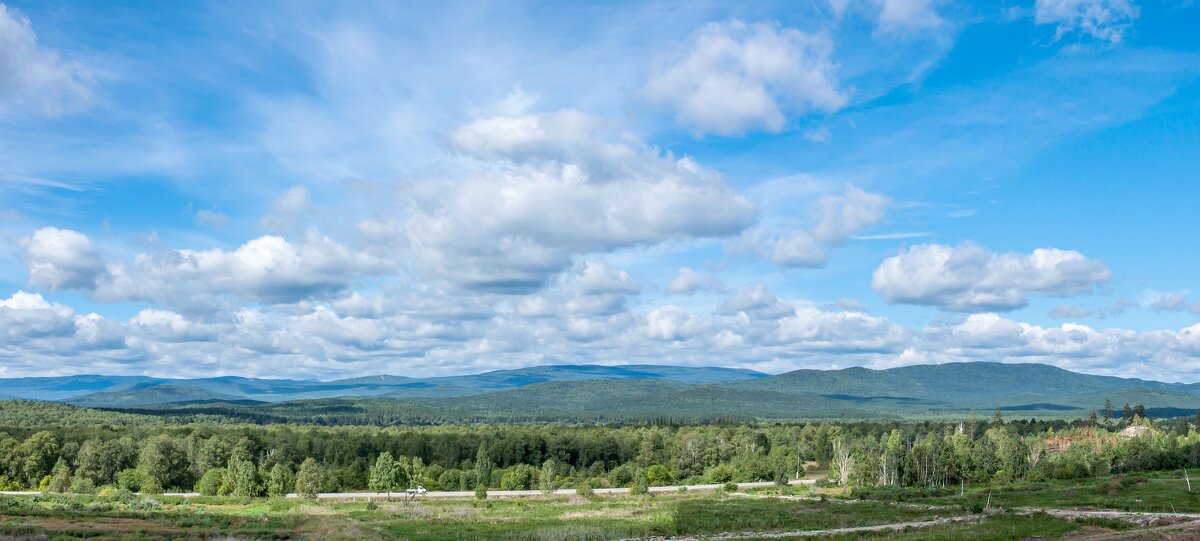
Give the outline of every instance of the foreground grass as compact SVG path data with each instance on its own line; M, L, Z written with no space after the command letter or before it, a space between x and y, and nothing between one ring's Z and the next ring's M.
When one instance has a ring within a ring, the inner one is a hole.
M822 501L800 501L763 498L706 498L681 501L677 506L675 534L702 534L723 532L758 531L818 530L925 520L963 514L962 513L901 507L880 503L866 503L851 505Z
M965 496L959 496L959 489L884 488L858 491L855 496L873 500L910 502L937 505L986 505L990 497L992 507L1017 507L1090 508L1139 512L1188 513L1200 513L1200 484L1195 492L1189 492L1180 474L1171 472L1157 472L1144 474L1118 475L1101 478L1033 483L1028 482L967 488Z
M0 538L117 540L248 539L393 540L495 539L506 540L604 540L651 536L691 535L700 536L722 532L807 531L930 520L938 517L969 516L974 520L903 531L867 532L821 539L994 539L1055 538L1081 528L1120 529L1123 523L1080 523L1039 514L1025 515L1010 514L972 515L967 509L980 494L971 492L967 498L917 491L881 493L875 495L930 504L948 503L951 507L931 509L872 501L844 502L771 498L766 494L739 495L695 493L632 497L554 498L348 502L215 498L190 499L137 496L106 498L83 496L0 497ZM1070 489L1054 483L1047 487L1040 484L993 490L993 499L1033 506L1060 496ZM1129 503L1148 494L1157 481L1117 482L1129 493L1116 501ZM1075 483L1074 490L1082 494L1113 482L1110 478ZM1060 506L1078 506L1092 499L1090 495L1074 500L1055 501ZM1164 498L1178 497L1170 492Z

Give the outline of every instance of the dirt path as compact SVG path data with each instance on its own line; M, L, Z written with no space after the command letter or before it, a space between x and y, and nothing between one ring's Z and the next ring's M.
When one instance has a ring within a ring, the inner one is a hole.
M690 541L713 540L750 539L771 539L820 536L893 531L897 531L913 528L924 528L960 522L977 522L985 518L980 515L965 515L921 521L914 521L865 526L815 530L771 531L773 532L731 532L690 536L663 536L627 539L621 541Z
M1070 541L1128 541L1150 539L1192 540L1200 539L1200 520L1122 531L1113 531L1099 532L1086 535L1069 537Z
M1168 522L1172 524L1200 521L1200 513L1174 513L1138 512L1107 510L1065 509L1038 507L1016 507L1011 510L1020 513L1042 513L1059 518L1076 519L1094 518L1116 520L1138 524L1142 526L1152 526Z

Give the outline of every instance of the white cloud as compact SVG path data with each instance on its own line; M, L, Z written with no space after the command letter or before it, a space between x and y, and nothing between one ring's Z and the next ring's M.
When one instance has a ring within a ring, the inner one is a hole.
M852 185L848 185L843 195L825 195L820 198L813 213L814 226L813 237L822 244L839 244L845 242L848 237L881 221L884 216L884 212L891 200L885 196L865 192Z
M691 294L703 290L721 290L722 286L719 280L712 276L701 273L685 266L680 268L676 277L668 284L667 291L673 294Z
M63 336L73 334L75 329L75 313L68 307L60 304L47 302L41 295L18 291L7 299L0 300L0 319L3 323L0 327L6 340L15 342L19 340L48 336Z
M144 309L129 320L130 333L138 338L170 343L199 342L215 340L223 329L219 325L197 323L186 319L180 314L166 310L152 309Z
M360 276L383 274L392 270L391 262L354 252L315 231L309 231L298 244L280 237L265 236L254 239L231 251L217 249L201 250L172 250L138 255L129 264L111 264L95 290L95 297L108 300L141 300L186 306L213 296L230 295L252 301L270 303L289 303L315 297L325 297L345 290Z
M1200 313L1200 302L1193 302L1189 300L1186 292L1174 292L1164 293L1152 291L1148 291L1144 296L1145 298L1141 304L1156 311L1171 312L1189 311L1195 313Z
M813 268L823 266L827 260L829 247L845 243L852 235L867 229L883 220L885 211L891 200L885 196L866 192L852 185L847 185L844 193L839 195L829 194L822 195L810 208L808 214L809 224L807 228L793 227L772 237L759 232L759 238L754 241L770 260L780 266Z
M879 8L877 23L879 32L887 34L910 34L938 28L943 26L944 22L935 9L935 0L878 0Z
M678 122L692 128L699 134L737 135L752 130L783 131L789 116L817 111L829 113L839 110L848 102L847 93L840 89L831 57L833 45L828 36L762 23L749 24L734 20L723 23L710 23L695 33L683 54L659 67L647 82L646 93L651 101L668 105L673 109Z
M603 123L586 114L568 110L543 115L481 119L457 131L453 138L458 150L481 161L481 169L457 178L412 183L406 192L412 203L402 228L415 261L429 276L440 277L467 288L507 292L528 292L540 288L551 276L569 267L574 256L643 244L738 234L756 218L758 212L748 199L726 184L719 174L686 157L677 159L622 135L601 130Z
M1096 39L1117 43L1123 41L1125 34L1139 14L1139 8L1130 0L1037 0L1035 16L1035 21L1039 24L1056 24L1056 39L1073 32L1089 35Z
M29 270L29 283L35 286L44 287L52 290L65 289L89 289L94 288L99 278L105 271L105 265L98 251L93 246L88 237L76 231L47 227L36 230L31 236L17 241L21 254Z
M55 116L85 108L90 102L91 96L89 86L91 77L87 69L77 63L62 60L57 53L41 46L28 18L4 4L0 4L0 113L11 114L25 112L36 109L44 115Z
M694 318L685 310L677 306L669 305L650 311L646 317L646 332L649 337L657 340L672 341L684 340L700 333L703 327L699 321Z
M196 224L216 228L221 228L228 224L231 218L227 215L214 211L203 209L196 211L194 219Z
M352 251L315 231L309 231L298 244L280 237L265 236L254 239L233 250L169 250L137 255L132 261L106 264L88 237L75 231L44 227L18 243L30 272L29 284L50 289L74 289L88 291L101 300L138 300L185 306L212 302L214 297L229 295L256 302L289 303L312 297L323 297L346 290L358 276L384 274L393 270L393 264L385 260Z
M312 202L307 188L303 186L292 186L281 193L272 203L270 210L260 221L260 227L267 231L278 232L287 232L302 231L305 226L305 220L312 211Z
M1109 269L1103 262L1089 259L1076 251L1042 248L1027 255L1014 253L996 254L970 243L955 247L929 244L914 246L884 260L873 274L872 285L888 302L937 306L946 310L972 312L994 310L1010 310L1026 306L1029 296L1064 296L1089 290L1096 284L1110 279Z
M1060 305L1052 309L1048 315L1053 318L1060 319L1082 318L1091 316L1094 312L1090 308L1074 306Z

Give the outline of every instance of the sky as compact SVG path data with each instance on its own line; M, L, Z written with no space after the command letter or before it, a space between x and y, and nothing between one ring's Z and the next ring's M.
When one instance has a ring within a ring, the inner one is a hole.
M239 376L319 379L376 374L432 376L551 364L655 364L742 367L776 374L802 368L889 367L960 361L1039 362L1088 373L1184 382L1200 381L1200 77L1200 6L1192 1L1076 0L816 0L740 3L670 2L67 2L0 3L0 377L82 374L139 374L169 377Z

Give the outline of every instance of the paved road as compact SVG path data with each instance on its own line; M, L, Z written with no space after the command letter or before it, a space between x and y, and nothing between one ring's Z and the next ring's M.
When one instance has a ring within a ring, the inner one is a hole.
M317 496L321 499L335 499L402 498L406 496L404 492L384 493L358 492L360 493L322 493ZM534 490L488 490L487 494L489 498L522 497L531 497L544 495L542 491ZM420 496L424 498L459 498L474 497L474 491L431 491ZM617 495L630 493L630 488L597 488L592 491L598 495ZM712 491L724 486L720 484L686 485L688 491ZM676 492L685 486L658 486L649 488L651 493ZM738 483L738 490L752 488L773 486L773 482ZM0 491L1 495L13 495L34 496L43 494L37 491ZM191 498L201 496L195 492L184 493L165 493L164 496ZM576 493L575 489L560 489L553 492L557 495L571 495ZM788 483L794 485L812 485L815 480L793 480ZM300 497L296 494L288 494L289 498Z

